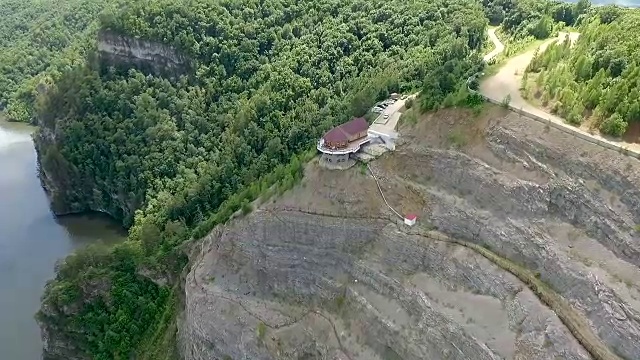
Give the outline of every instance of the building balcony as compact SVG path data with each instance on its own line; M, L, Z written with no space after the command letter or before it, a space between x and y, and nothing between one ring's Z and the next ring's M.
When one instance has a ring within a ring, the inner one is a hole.
M346 147L333 149L333 148L326 147L324 143L324 139L320 139L317 143L317 149L321 152L327 154L339 155L346 154L354 153L360 150L362 145L371 141L371 138L368 136L362 138L349 143L348 143Z

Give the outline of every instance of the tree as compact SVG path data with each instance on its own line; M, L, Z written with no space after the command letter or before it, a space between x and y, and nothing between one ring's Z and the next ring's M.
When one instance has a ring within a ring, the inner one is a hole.
M600 129L604 134L615 136L621 136L625 133L627 128L627 124L621 116L617 114L613 114L608 118L604 120L601 124Z
M44 295L45 305L55 309L79 309L80 314L61 311L47 321L74 326L60 326L59 337L77 339L74 347L84 352L78 356L95 359L132 358L156 344L175 319L175 304L179 295L162 278L178 279L186 261L180 244L189 239L203 237L239 210L247 213L254 198L288 190L300 179L310 149L326 130L355 116L366 114L377 98L392 92L425 90L418 100L422 107L437 108L447 96L456 97L466 90L466 80L481 68L480 52L487 23L481 3L467 0L345 2L337 0L273 0L255 1L151 0L142 2L127 2L127 7L107 9L101 19L89 15L85 32L70 31L69 44L54 36L46 49L54 49L32 72L55 69L50 88L34 95L32 86L20 92L22 102L37 98L40 133L53 132L63 141L53 144L42 142L41 168L72 191L59 195L70 203L91 208L91 199L99 199L101 207L129 228L130 239L108 251L110 260L94 267L85 261L72 272L59 271ZM169 49L189 65L173 74L150 71L159 64L145 61L111 63L109 57L83 56L94 40L98 28ZM110 284L80 297L76 295L88 284ZM19 41L34 52L44 47L30 37ZM65 0L71 3L84 1L99 10L110 3L93 0ZM0 53L0 67L20 63L23 59L4 61L7 51ZM10 15L0 9L2 30ZM15 87L0 75L0 86ZM46 19L48 12L31 16Z

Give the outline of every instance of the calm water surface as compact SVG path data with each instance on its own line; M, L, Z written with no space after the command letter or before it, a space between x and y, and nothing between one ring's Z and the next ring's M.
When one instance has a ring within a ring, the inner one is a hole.
M39 308L39 300L46 282L54 276L53 270L56 261L64 257L79 246L99 241L112 242L121 241L126 234L114 223L103 217L93 215L64 217L57 219L50 213L47 200L36 174L35 152L30 137L31 128L5 123L0 118L0 359L13 360L41 360L41 343L39 329L34 319L34 314Z

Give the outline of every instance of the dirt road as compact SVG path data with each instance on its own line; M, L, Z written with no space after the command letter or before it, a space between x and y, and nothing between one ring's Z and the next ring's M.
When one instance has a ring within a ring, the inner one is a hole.
M485 96L493 100L500 102L508 96L510 96L510 105L515 108L533 115L550 120L555 123L563 125L564 127L573 131L582 133L596 139L607 142L616 146L640 153L640 144L631 143L603 137L599 135L593 134L568 124L561 118L531 104L521 97L520 88L522 76L526 68L534 56L535 48L524 53L510 59L496 74L485 79L481 82L479 92ZM539 51L543 51L552 43L558 41L566 41L567 35L572 43L578 39L579 33L570 33L560 32L557 38L550 39L545 42L539 47ZM495 35L495 31L489 30L489 37L496 45L496 49L486 56L492 55L492 57L498 55L493 53L499 49L505 49L502 45L498 46L499 40Z
M488 29L488 35L490 39L493 43L495 48L493 48L495 49L483 57L484 61L488 62L496 56L504 51L504 45L503 45L495 34L496 28L490 28L492 29Z

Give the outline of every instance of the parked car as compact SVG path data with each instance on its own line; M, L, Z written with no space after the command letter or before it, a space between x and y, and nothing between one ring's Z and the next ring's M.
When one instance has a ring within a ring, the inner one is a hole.
M388 119L389 118L389 114L384 114L383 117L384 119Z
M378 107L385 109L388 105L389 104L383 103L381 104L379 104Z
M401 98L401 100L406 100L408 97L408 95L402 95Z
M381 113L385 110L379 107L374 107L372 110L372 112L380 114Z

